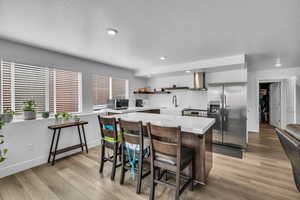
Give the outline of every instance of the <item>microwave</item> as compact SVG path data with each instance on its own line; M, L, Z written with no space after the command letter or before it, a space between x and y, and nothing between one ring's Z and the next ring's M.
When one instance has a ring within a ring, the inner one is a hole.
M107 108L115 109L119 110L117 109L127 109L129 105L129 100L127 99L111 99L107 101Z

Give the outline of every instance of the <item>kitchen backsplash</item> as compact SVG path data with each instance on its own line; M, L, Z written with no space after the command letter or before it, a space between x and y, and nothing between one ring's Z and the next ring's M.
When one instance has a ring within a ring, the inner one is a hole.
M171 90L171 94L159 94L143 95L139 95L139 97L147 100L146 102L148 106L154 106L175 107L172 103L172 98L175 94L177 97L177 104L182 108L186 108L190 107L192 108L207 109L208 99L207 95L208 91L202 91L180 90ZM154 77L149 79L147 85L152 88L172 87L174 84L177 87L183 87L185 86L193 88L193 73L188 73L190 74L185 74L174 76ZM225 82L247 82L247 69L239 69L237 70L232 70L206 73L206 86L208 83Z

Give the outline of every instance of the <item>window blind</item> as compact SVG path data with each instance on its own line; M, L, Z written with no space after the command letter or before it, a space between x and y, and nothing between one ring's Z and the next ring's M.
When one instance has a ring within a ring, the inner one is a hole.
M46 81L48 69L43 67L31 66L19 64L16 63L12 66L14 71L13 79L14 77L15 103L15 113L19 113L23 112L22 107L23 109L24 102L28 100L34 100L37 106L37 112L44 112L46 109L46 96L47 86Z
M113 100L115 98L126 98L126 80L118 79L112 79L112 96Z
M56 112L81 112L81 73L71 71L34 66L3 61L1 59L0 80L0 95L1 99L0 104L2 111L9 109L15 110L18 115L23 112L23 107L24 101L33 100L37 103L37 112L50 111L51 113Z
M12 94L11 85L11 81L12 81L11 77L12 67L10 62L7 62L1 61L1 94L2 102L1 100L2 105L2 109L3 111L12 109L11 98L12 97L11 92Z
M58 69L50 69L50 77L49 75L50 81L49 80L50 90L50 110L57 113L60 112L79 112L80 110L80 100L81 94L80 90L81 78L81 73L77 72L69 71Z
M106 104L108 99L109 99L109 77L106 77L97 75L93 75L92 77L92 81L93 99L93 105L102 105Z

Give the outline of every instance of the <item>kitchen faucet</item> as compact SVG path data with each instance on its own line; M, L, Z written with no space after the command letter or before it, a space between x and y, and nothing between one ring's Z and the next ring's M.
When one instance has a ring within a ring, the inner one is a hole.
M178 107L177 100L177 96L175 94L172 98L172 105L173 103L175 107Z

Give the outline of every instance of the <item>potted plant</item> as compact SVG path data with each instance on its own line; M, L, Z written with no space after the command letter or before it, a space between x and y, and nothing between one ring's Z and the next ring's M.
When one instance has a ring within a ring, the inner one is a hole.
M49 118L50 115L48 111L44 111L46 112L42 112L42 117L45 119Z
M76 114L73 118L75 122L79 122L80 120L79 116L77 115Z
M64 112L65 113L62 113L63 122L65 123L69 121L72 117L72 115L68 113Z
M5 142L4 139L4 135L1 134L2 130L2 128L5 124L5 122L1 121L0 122L0 163L4 162L6 159L6 157L8 150L9 149L5 148L4 143Z
M0 115L0 119L2 122L9 123L12 121L15 114L15 113L14 111L10 109L5 109L7 110L4 110L3 114Z
M61 124L63 119L62 116L62 114L60 113L56 113L55 116L55 123L57 124Z
M29 100L27 101L26 102L25 100L23 109L24 113L24 119L27 120L31 120L36 119L36 104L34 100Z

